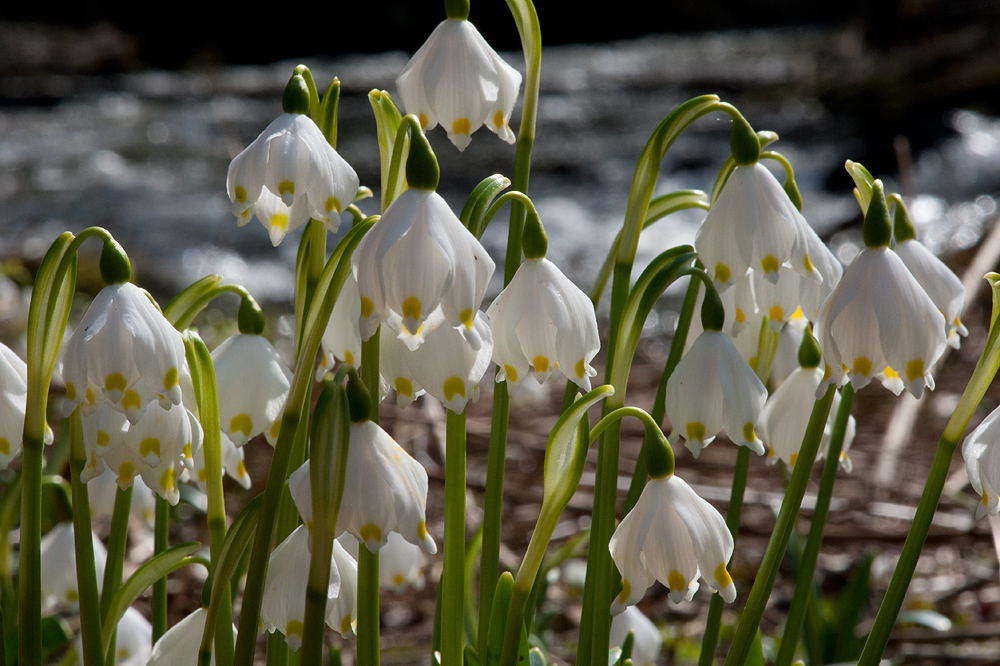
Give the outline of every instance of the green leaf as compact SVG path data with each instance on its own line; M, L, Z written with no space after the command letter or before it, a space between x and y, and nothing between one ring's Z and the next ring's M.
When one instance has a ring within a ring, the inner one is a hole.
M202 545L198 542L188 542L173 547L159 554L144 564L125 582L112 599L102 625L102 644L106 654L118 623L126 611L138 597L156 581L183 566L196 563L207 564L202 558L190 557Z
M758 629L751 645L745 664L745 666L765 666L761 634Z
M855 195L861 208L863 214L866 214L871 200L873 184L875 179L872 175L864 166L859 163L848 160L845 163L845 168L856 184Z
M216 287L222 283L223 279L221 275L213 274L204 277L193 283L176 295L163 309L163 315L172 324L180 329L186 328L198 313L207 303Z
M74 635L72 630L64 619L58 616L49 616L41 618L41 629L42 647L43 653L50 653L65 646L72 640Z
M480 661L475 649L472 645L467 644L464 649L463 658L463 662L464 666L482 666L481 661Z
M320 104L318 113L317 124L332 147L335 149L337 142L337 124L340 90L340 80L335 76L328 86Z
M513 592L514 578L510 572L504 572L500 577L496 586L490 618L485 666L499 666L501 659L507 616Z
M377 137L379 148L382 179L381 184L382 210L405 189L405 178L396 178L393 188L389 186L390 170L390 164L393 160L393 153L396 136L402 117L398 108L387 91L372 90L368 97L374 113L377 127ZM398 156L397 164L404 164L409 144L407 139L403 146L402 155Z
M500 174L495 174L486 178L477 185L469 196L459 217L462 222L477 238L481 238L487 224L485 216L493 201L500 192L510 186L510 179Z

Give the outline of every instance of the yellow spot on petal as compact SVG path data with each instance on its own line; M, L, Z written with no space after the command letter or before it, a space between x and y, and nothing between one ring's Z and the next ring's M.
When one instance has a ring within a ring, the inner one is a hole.
M493 121L495 127L499 128L503 127L505 123L504 116L502 111L498 110L495 115Z
M769 319L776 321L781 321L783 318L783 308L779 306L772 306L769 311Z
M686 431L687 435L686 440L703 441L704 439L706 430L704 424L697 422L692 422L687 424Z
M895 379L899 378L899 374L895 370L888 366L884 369L884 373L887 377L891 379Z
M989 502L989 498L986 492L984 491L981 498L981 502L983 506L988 506Z
M428 121L428 117L422 112L418 114L418 119L422 130L427 127Z
M341 211L341 205L338 199L334 196L330 196L325 203L325 209L327 213L335 211L339 214Z
M720 263L715 266L715 278L719 281L724 283L729 281L731 276L731 272L728 266Z
M252 420L249 415L242 413L232 418L230 425L230 433L242 432L248 438L253 429L253 425Z
M744 323L746 319L745 312L741 308L737 307L736 312L735 318L738 323Z
M680 572L674 570L668 573L667 584L672 591L681 591L685 590L687 586L685 578Z
M821 381L827 381L830 377L832 373L832 370L829 364L824 364L824 373Z
M108 375L105 379L105 389L108 391L118 390L124 392L127 387L127 379L120 373L115 372Z
M417 528L417 535L419 539L424 540L427 538L428 534L426 529L426 525L424 521L420 521Z
M795 465L798 457L798 453L792 453L789 460L792 467Z
M192 458L192 444L188 443L184 445L182 452L185 458Z
M907 377L909 381L914 381L915 379L923 377L924 373L924 364L922 359L915 359L907 362L906 371Z
M141 407L141 401L137 392L131 390L125 392L120 403L123 408L128 409L133 408L137 409Z
M577 376L582 379L586 374L586 365L585 361L582 357L576 364L574 369Z
M96 468L97 464L96 452L92 451L91 454L90 460L87 466L91 468Z
M474 317L472 309L465 309L460 315L460 321L464 324L467 329L472 330L474 322Z
M85 399L89 405L93 405L95 401L95 396L91 388L88 385L85 395Z
M516 382L518 377L518 372L513 366L505 364L504 367L507 379L512 382Z
M408 397L413 397L413 392L412 383L409 379L402 377L398 377L394 383L395 389L398 395L402 395Z
M288 622L286 626L285 633L286 636L296 636L302 639L304 628L303 622L293 619Z
M393 576L392 581L395 586L401 586L405 581L404 577L398 573Z
M96 443L98 447L106 447L110 442L110 438L108 433L102 430L98 431Z
M414 320L419 320L421 313L421 303L419 299L415 297L410 297L403 301L401 311L403 318L411 318Z
M345 351L345 359L344 359L346 363L351 365L355 365L354 360L353 354L349 351Z
M79 598L77 590L71 589L66 591L66 597L67 601L72 602L76 602Z
M71 401L74 401L76 398L76 390L74 384L71 382L66 382L66 398Z
M270 428L270 434L273 440L278 437L281 427L281 420L279 419L273 422Z
M361 315L365 318L369 318L372 314L374 309L374 305L372 301L365 296L360 297L361 307Z
M732 580L726 568L725 563L720 563L713 574L721 589L724 589L732 585Z
M172 368L165 373L164 382L164 388L169 390L178 385L178 371L176 368Z
M767 255L762 259L761 264L763 270L766 273L773 271L778 271L780 263L775 256L771 255Z
M287 228L288 223L289 219L287 214L283 213L277 213L272 215L269 221L271 227L274 227L283 230Z
M278 192L279 196L287 193L294 195L295 191L295 184L289 180L285 180L278 184Z
M198 477L200 482L205 482L207 479L207 472L205 468L203 468L198 471Z
M620 604L624 604L629 598L631 593L631 589L630 584L628 580L622 579L622 588L618 598Z
M805 317L800 306L793 313L790 318L791 319L804 319Z
M359 531L362 541L366 543L370 541L374 541L381 542L382 532L380 527L371 523L369 523L362 526Z
M756 437L753 423L749 422L744 425L743 430L743 435L745 440L752 443L756 440Z
M767 452L768 458L774 458L776 454L775 453L775 449L774 451L773 447L769 447Z
M237 467L237 476L241 478L247 475L247 471L245 466L244 461L239 461Z
M457 395L464 397L466 397L466 391L464 381L458 377L451 377L444 382L443 389L446 401L450 401Z
M161 477L161 487L165 492L169 492L175 488L175 481L176 473L173 468L167 468L163 473Z
M247 193L244 187L239 185L235 187L235 197L237 201L241 203L245 203L247 197Z
M807 253L804 259L803 263L804 267L807 272L814 272L814 267L811 262L810 258Z
M350 616L346 616L342 618L340 627L342 635L343 634L349 633L353 630L352 623Z
M753 370L756 372L757 368L758 361L758 357L757 356L753 356L748 360L748 364L751 368Z
M543 373L548 371L549 361L546 356L538 355L533 359L532 364L537 372Z
M854 360L853 367L853 372L857 375L868 376L872 369L872 361L866 357L860 356Z
M0 454L6 455L10 455L10 443L7 438L0 437Z
M467 136L470 134L471 128L471 124L469 120L465 118L459 118L453 122L452 128L454 134L463 134Z
M141 456L146 457L151 453L156 455L158 458L160 455L160 441L156 438L144 438L140 444L139 452Z
M134 472L134 465L130 462L126 461L121 464L119 468L118 476L124 483L127 486L131 485Z

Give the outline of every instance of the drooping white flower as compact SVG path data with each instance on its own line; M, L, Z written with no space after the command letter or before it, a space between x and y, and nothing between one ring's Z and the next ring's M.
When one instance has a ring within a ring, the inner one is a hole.
M469 21L462 19L447 19L438 25L424 44L413 56L396 81L405 110L417 115L424 130L431 130L439 123L443 125L452 143L461 151L471 142L471 134L484 124L507 143L514 143L515 137L508 124L520 87L521 75L498 55Z
M259 136L230 163L227 178L227 187L233 211L243 225L255 214L269 232L273 244L277 246L285 234L311 218L324 222L334 233L340 225L340 215L354 199L360 182L357 174L329 143L315 123L306 114L284 113L272 122Z
M426 392L413 375L406 362L406 357L411 353L402 341L392 335L380 335L380 342L379 366L380 374L380 403L390 390L395 390L397 405L401 408L405 408L417 398Z
M221 460L223 471L245 489L250 489L252 482L245 465L243 448L235 446L226 433L221 433ZM193 466L190 472L196 484L203 490L207 490L207 473L204 455L204 447L200 447L194 452ZM190 480L186 477L182 480Z
M806 251L804 241L798 238L804 221L799 219L798 212L774 176L760 163L735 168L696 234L695 247L708 272L715 280L720 289L724 289L743 276L748 268L761 272L769 281L776 282L780 267L787 262L792 262L792 269L819 281L823 280L817 273L810 270L805 261ZM793 261L793 249L801 248L802 261Z
M149 621L135 608L129 607L117 625L115 649L115 666L146 666L152 652L152 627Z
M239 448L251 438L263 432L269 443L273 446L277 438L282 411L291 383L291 373L278 353L267 339L259 335L237 334L223 341L211 354L216 376L218 391L220 424L223 433Z
M27 398L27 365L14 352L0 342L0 469L5 469L21 450Z
M168 630L156 643L153 647L152 654L146 666L188 666L199 663L199 651L207 617L207 609L200 608L189 615ZM211 665L216 663L215 655L213 650ZM233 627L233 635L235 641L237 628Z
M420 546L408 542L397 532L390 532L385 547L379 549L379 573L380 587L396 592L402 592L408 587L418 590L423 589L425 580L422 568L426 558ZM359 545L357 539L349 533L345 532L336 539L352 557L357 558Z
M730 439L738 444L748 446L760 455L764 453L763 444L756 434L755 427L767 396L766 389L726 335L720 331L706 330L698 337L676 367L667 384L665 398L666 414L674 428L669 440L673 443L683 436L687 446L697 458L703 447L708 445L724 427Z
M897 392L904 386L915 397L920 397L925 386L933 390L935 382L929 371L943 351L946 343L944 317L895 253L887 247L870 247L863 250L846 270L841 281L821 309L816 324L816 334L828 369L816 395L824 392L829 382L845 383L848 377L856 390L866 386L874 375L883 374L883 383Z
M107 466L102 473L87 481L91 521L97 521L110 520L113 514L114 504L119 487L117 483L117 474ZM130 514L151 529L155 525L155 494L145 483L141 476L134 476L132 486L133 490L130 506ZM130 534L130 540L135 535Z
M290 649L298 651L303 639L306 595L311 557L308 531L305 525L301 525L271 552L265 583L260 614L260 621L265 630L272 634L276 629L283 634ZM345 637L353 635L357 619L357 564L336 539L333 544L326 603L327 623Z
M356 280L353 275L349 273L335 304L322 339L322 353L317 371L317 380L321 380L324 374L333 368L337 360L359 367L361 360L361 347L362 343L360 331L361 303Z
M496 380L517 384L527 373L529 366L533 368L536 375L541 382L552 372L559 371L585 391L591 390L590 378L597 374L589 364L599 350L600 342L593 305L587 295L574 284L549 259L527 259L520 266L508 285L496 298L487 311L494 342L493 360L501 367Z
M699 587L698 578L702 577L711 589L720 593L725 601L732 602L736 596L736 589L726 568L734 548L734 542L722 516L714 507L695 493L685 481L671 474L661 478L651 479L644 488L634 508L627 514L613 534L608 548L622 577L622 590L612 603L612 613L616 614L639 601L653 582L657 580L670 588L669 596L675 603L691 599Z
M399 532L404 539L419 546L429 553L434 554L438 548L426 530L425 511L428 486L427 471L374 422L366 421L350 425L350 442L342 501L337 520L336 533L349 532L374 553L384 546L391 531ZM289 489L300 514L308 526L312 519L312 503L309 470L310 464L308 460L289 477Z
M927 248L914 238L897 244L894 250L909 271L945 317L947 338L948 345L956 349L960 346L961 336L968 336L968 330L962 323L960 318L965 304L965 290L960 279L937 257Z
M181 403L182 393L179 381L185 361L184 345L180 334L161 314L143 291L130 283L115 283L104 288L93 301L66 345L63 371L66 387L65 416L83 402L85 412L92 411L99 397L103 398L115 409L125 414L133 424L138 421L147 405L156 400L164 408Z
M359 244L352 256L352 266L360 294L362 339L367 340L384 320L412 350L417 348L429 333L444 322L460 329L473 346L478 347L480 341L475 329L475 316L496 265L478 240L465 228L441 196L431 190L411 188L399 195Z
M79 595L77 582L76 555L73 523L65 522L56 525L42 537L40 544L41 590L42 606L47 609L64 608L74 608L78 605ZM98 581L103 579L107 553L101 541L92 532L95 571Z
M1000 511L1000 407L991 412L962 443L962 453L970 483L980 498L976 511L977 520L988 513L996 516Z
M663 639L660 631L652 621L648 618L635 606L629 606L621 613L612 618L609 643L613 647L622 647L629 633L634 635L631 656L633 666L654 666L657 662L662 646Z

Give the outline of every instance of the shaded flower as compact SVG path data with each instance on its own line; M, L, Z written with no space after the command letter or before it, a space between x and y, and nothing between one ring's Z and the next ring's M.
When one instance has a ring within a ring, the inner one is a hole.
M707 330L698 337L676 367L667 384L665 398L666 414L673 426L670 442L674 444L682 435L687 446L697 458L703 447L708 445L724 427L729 439L738 444L748 446L760 455L764 453L763 444L754 431L767 396L766 389L726 335L720 331Z
M484 124L507 143L514 143L515 137L508 124L520 87L521 75L498 55L469 21L462 19L447 19L440 23L398 76L396 82L406 111L417 115L423 129L430 130L440 123L444 126L451 141L461 151L471 142L471 134Z
M422 568L426 558L420 546L408 542L397 532L390 532L385 547L379 549L379 573L380 587L401 593L408 587L418 590L423 589L425 580ZM357 539L349 533L343 533L336 539L351 556L357 559L359 545Z
M649 586L657 580L669 587L669 596L675 603L692 598L699 586L698 579L702 577L711 589L720 593L725 601L733 602L737 591L725 566L732 555L734 542L722 516L714 507L695 493L686 482L672 474L648 481L633 509L627 514L613 534L609 546L612 557L622 576L622 590L612 603L612 613L617 614L640 600Z
M156 643L153 647L152 654L146 666L188 666L199 663L199 652L207 615L207 609L200 608L184 618L166 632ZM216 663L214 650L211 659L211 665ZM234 641L236 636L236 628L233 627Z
M282 411L291 383L292 374L270 342L261 335L237 334L223 341L211 354L218 388L219 413L222 432L238 447L262 432L273 447L277 438Z
M317 371L317 381L321 380L324 374L333 368L337 360L359 367L361 360L361 348L362 342L360 332L361 303L356 280L353 275L349 273L335 304L322 339L322 353Z
M118 624L116 632L115 666L146 666L152 652L152 627L149 621L135 608L129 607Z
M987 514L996 515L1000 512L1000 445L1000 407L991 412L962 443L962 453L970 483L980 497L980 501L976 509L976 518L978 519Z
M549 259L527 259L520 266L508 285L496 298L486 312L493 335L494 344L493 359L500 367L496 380L516 384L525 376L530 365L541 382L551 373L559 371L585 391L591 390L590 378L597 374L589 364L599 350L600 344L594 307L588 296L574 284Z
M77 608L79 597L77 581L76 556L73 523L63 522L56 525L42 537L40 545L41 593L43 608L49 609L62 608ZM106 549L96 535L92 533L95 571L98 580L102 580L107 556Z
M960 347L960 336L968 336L968 330L962 323L960 318L965 304L965 290L960 279L937 257L926 247L913 238L897 244L894 250L909 271L945 317L947 340L948 345L956 349Z
M243 448L235 446L226 433L221 433L221 461L224 473L245 489L250 489L252 482L246 469ZM197 485L203 490L207 490L207 474L204 455L204 447L199 447L194 454L191 472ZM186 476L183 480L188 480Z
M360 296L361 330L362 339L367 340L384 320L396 331L410 349L418 348L427 334L445 322L461 329L467 340L477 349L480 343L474 320L496 265L479 241L465 228L441 196L434 191L412 188L399 195L359 244L352 257L352 265Z
M610 646L615 647L622 647L629 633L634 635L631 656L631 661L634 666L652 666L656 664L662 648L663 639L660 631L652 621L648 618L635 606L629 606L621 613L613 617L610 628Z
M302 225L311 217L326 224L334 233L340 225L340 215L354 199L359 185L359 177L329 143L309 116L295 113L284 113L272 122L251 144L231 161L227 177L227 188L233 211L243 225L255 214L269 232L273 244L277 246L285 234Z
M27 398L27 365L14 352L0 342L0 469L5 469L21 450Z

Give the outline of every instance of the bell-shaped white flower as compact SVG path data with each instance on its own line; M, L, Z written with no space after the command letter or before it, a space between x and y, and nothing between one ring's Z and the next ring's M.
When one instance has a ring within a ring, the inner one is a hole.
M5 469L21 450L27 398L27 367L25 362L6 346L0 343L0 469Z
M252 482L245 466L243 448L235 446L226 433L221 433L221 460L223 471L243 488L250 489ZM204 447L199 447L194 453L192 469L184 472L190 471L196 484L203 490L207 490L207 473L204 455ZM190 480L186 476L181 480Z
M128 607L117 626L115 649L115 666L146 666L152 653L152 625L136 608Z
M660 631L652 621L648 618L635 606L629 606L621 613L612 617L609 642L612 647L622 647L629 633L633 633L633 642L631 656L633 666L655 666L661 651L663 639Z
M933 390L935 382L929 371L943 351L946 343L944 317L895 253L887 247L871 247L863 250L846 270L841 281L821 309L816 324L816 334L828 369L817 395L832 381L841 386L848 378L856 390L866 386L874 375L883 374L884 384L898 392L904 386L915 397L920 397L925 386ZM898 377L902 384L892 381Z
M478 347L480 340L475 328L475 316L496 265L478 240L462 225L442 197L432 190L411 188L399 195L359 244L352 257L352 265L360 296L361 336L366 341L383 321L387 321L409 348L416 349L433 329L445 322L460 329L473 346Z
M380 587L396 592L402 592L408 587L418 590L424 589L425 579L422 570L426 557L420 546L408 542L397 532L390 532L386 545L379 550L379 573ZM336 539L352 557L357 558L359 545L357 539L349 533L345 532Z
M152 654L146 666L188 666L199 663L199 655L201 642L207 617L207 609L200 608L184 618L166 632L156 643L153 647ZM210 661L213 666L216 662L214 650ZM233 635L235 641L237 628L233 627Z
M82 403L84 411L93 410L98 398L103 397L111 406L125 414L132 423L137 422L148 404L157 400L163 408L182 403L180 378L185 361L184 345L180 334L163 316L143 291L130 283L116 283L105 287L94 299L66 346L63 371L66 387L65 416Z
M461 151L471 142L471 134L484 124L507 143L514 143L515 137L508 124L520 87L521 75L498 55L469 21L462 19L447 19L438 25L395 81L406 111L417 115L423 128L430 131L439 123L443 125L452 143Z
M426 530L425 511L428 483L426 470L374 422L366 421L350 425L350 442L342 501L337 520L336 533L349 532L374 553L384 546L391 531L399 532L407 541L418 545L432 555L438 548ZM303 520L309 525L312 519L312 503L308 460L289 477L289 490Z
M354 199L360 183L356 173L328 142L316 124L306 114L284 113L272 122L251 144L231 161L227 177L227 188L234 213L244 225L254 213L269 232L273 244L278 245L285 234L304 223L309 217L324 222L334 233L340 225L340 215Z
M400 408L404 408L426 392L410 370L406 360L411 353L402 341L392 335L381 335L379 360L380 366L380 403L391 389L395 391L397 404Z
M798 238L804 220L799 220L798 212L774 176L760 163L735 168L696 234L695 247L708 272L715 280L720 289L724 289L743 276L748 268L761 272L766 279L776 283L781 265L793 261L793 248L806 246ZM819 281L823 278L809 270L804 259L806 255L803 248L802 260L792 263L792 269Z
M305 604L311 556L308 531L305 525L301 525L271 552L265 583L260 614L260 621L265 630L272 634L276 629L283 634L290 649L298 651L303 639L305 612ZM326 607L327 623L345 637L353 635L357 619L357 564L340 543L334 540L330 568Z
M965 462L968 478L974 490L981 497L976 509L976 518L978 519L987 514L996 515L1000 512L1000 407L991 412L962 443L962 455Z
M687 446L697 458L702 448L708 445L723 428L730 439L737 444L748 446L760 455L764 453L763 444L756 434L755 427L767 396L766 389L726 335L720 331L706 330L698 337L676 367L668 382L665 395L666 414L674 428L669 440L673 443L683 436Z
M551 372L560 371L585 392L591 389L590 377L597 375L590 363L599 350L600 344L595 312L591 300L548 259L527 259L520 266L508 285L496 298L487 311L494 342L493 360L501 367L496 379L514 384L527 375L529 365L542 382Z
M961 323L961 316L965 303L965 290L960 279L937 257L927 248L917 240L911 239L897 244L894 250L909 271L945 317L947 340L948 345L956 349L960 346L961 336L968 336L968 329Z
M216 376L218 390L220 423L222 431L237 447L241 446L254 436L263 433L272 447L277 439L282 411L291 383L291 372L269 341L261 335L237 334L223 341L211 354Z
M333 368L337 360L359 367L361 360L361 348L362 342L360 332L361 302L356 281L353 274L349 274L333 308L330 319L322 339L322 353L316 379L321 380L324 374Z
M87 482L91 521L110 521L113 514L114 504L119 487L117 483L117 474L109 468L105 468L103 472ZM131 515L147 527L152 528L155 522L155 494L145 483L141 476L134 476L133 481L133 489L130 510ZM130 533L130 539L134 536Z
M721 514L710 504L695 493L686 482L670 473L662 478L651 479L644 488L637 503L621 522L611 538L609 549L622 578L622 590L612 603L612 613L616 614L639 601L656 579L671 589L669 595L675 603L691 599L699 587L698 578L702 577L711 589L720 593L725 601L732 602L736 596L736 590L726 566L734 550L733 539Z
M77 581L76 556L73 523L65 522L56 525L42 537L40 544L41 590L42 606L47 609L64 608L74 608L78 605L79 597ZM101 541L92 532L95 571L98 580L103 579L107 553Z

